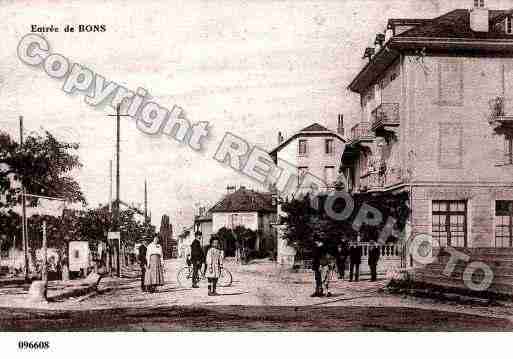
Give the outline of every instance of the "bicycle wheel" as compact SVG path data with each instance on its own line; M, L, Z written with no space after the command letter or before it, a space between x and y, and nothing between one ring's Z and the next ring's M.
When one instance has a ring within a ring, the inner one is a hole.
M228 270L223 268L221 271L220 276L218 280L218 285L221 287L227 287L231 286L233 279L232 275Z
M180 287L184 287L188 285L190 280L192 283L192 271L191 267L185 267L181 269L180 269L177 275L177 280L178 284Z

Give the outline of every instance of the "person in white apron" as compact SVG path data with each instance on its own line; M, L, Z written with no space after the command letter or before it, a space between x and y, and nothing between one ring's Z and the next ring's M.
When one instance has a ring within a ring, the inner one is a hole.
M206 276L208 280L208 296L217 295L216 288L218 279L220 277L223 264L223 259L224 255L222 250L219 247L219 239L213 239L212 244L206 255Z
M145 279L144 283L147 289L151 292L155 292L157 287L164 285L164 280L162 260L162 248L159 243L158 244L159 240L158 236L155 236L153 242L148 245L146 255L147 267L145 275Z

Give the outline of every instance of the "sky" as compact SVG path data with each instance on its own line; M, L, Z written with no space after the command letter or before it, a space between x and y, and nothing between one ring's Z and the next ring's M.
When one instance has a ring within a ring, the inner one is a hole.
M373 46L375 34L384 31L388 17L435 17L439 10L436 0L375 0L273 1L269 0L179 1L44 1L4 1L0 2L1 33L0 50L0 128L18 137L18 116L23 115L27 133L47 129L63 140L79 142L83 168L74 172L91 207L109 200L109 160L114 158L114 120L111 108L96 108L84 103L84 93L69 95L61 90L64 81L50 78L41 67L29 67L16 57L16 48L21 38L30 31L32 25L61 27L61 32L44 34L52 50L130 89L146 88L155 102L170 109L176 104L183 108L191 122L209 121L211 134L203 152L199 153L165 136L149 136L138 130L133 119L123 117L121 125L121 200L142 204L145 178L149 188L149 207L154 225L159 226L162 214L168 214L176 231L191 224L196 207L212 205L222 197L228 184L260 189L259 185L214 160L213 156L225 133L229 131L260 147L271 150L276 144L278 130L288 136L315 121L335 131L338 113L345 114L346 132L357 119L358 97L347 90L347 85L363 66L362 54L365 46ZM108 31L100 33L63 33L65 24L105 24Z

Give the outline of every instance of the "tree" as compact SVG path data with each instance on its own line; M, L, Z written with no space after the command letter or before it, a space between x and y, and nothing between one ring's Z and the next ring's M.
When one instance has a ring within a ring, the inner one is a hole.
M159 231L160 238L162 242L163 254L165 259L171 258L172 254L172 248L173 228L168 215L164 214L161 219L161 223Z
M233 256L235 253L235 236L233 231L232 230L225 227L221 227L215 235L219 241L222 246L226 256Z
M304 249L309 249L312 245L312 235L314 232L314 224L316 220L316 212L310 205L309 195L302 199L295 199L289 200L282 204L282 210L287 215L281 218L282 221L286 226L284 233L284 237L287 241L288 245L295 248L297 251L298 257L302 258L304 254Z
M334 218L326 213L326 205L332 206L331 210L336 213L342 213L347 205L343 198L338 198L334 201L326 202L330 194L318 195L313 202L308 195L301 199L294 199L283 204L282 209L286 215L281 220L286 226L284 235L289 245L295 247L300 258L312 248L314 233L323 241L329 250L334 250L341 239L348 241L356 240L358 235L361 241L365 242L378 239L389 217L393 218L396 222L396 228L399 232L403 230L409 216L408 193L395 194L385 193L360 193L351 195L354 207L349 217L342 220ZM374 225L362 224L356 231L353 225L358 214L365 206L368 211L372 206L372 210L377 210L383 218L380 224ZM391 236L388 241L398 240L399 238Z
M35 195L63 198L72 203L79 202L86 204L85 198L77 181L70 175L70 171L83 167L76 153L79 147L78 143L59 142L50 132L46 131L44 135L32 135L27 137L22 146L5 133L0 133L0 193L6 194L7 203L3 205L12 206L16 201L21 189L12 182L17 181L22 183L28 193ZM37 205L37 198L29 197L31 205Z
M247 228L243 226L237 226L233 231L235 238L239 241L243 248L248 249L254 249L256 241L258 236L257 232Z

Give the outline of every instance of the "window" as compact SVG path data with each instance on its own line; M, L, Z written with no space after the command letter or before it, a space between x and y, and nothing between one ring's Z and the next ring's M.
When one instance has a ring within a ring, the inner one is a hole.
M74 253L73 257L76 259L79 259L80 258L80 254L79 250L75 250Z
M513 164L513 135L509 134L510 135L505 135L504 140L504 164Z
M326 139L325 142L325 153L328 154L333 154L334 152L334 147L333 149L334 143L333 139Z
M308 167L298 167L298 186L300 185L302 180L304 176L308 171Z
M442 200L440 201L433 201L432 218L432 231L433 239L437 240L441 247L451 246L454 247L467 247L467 205L466 201L450 201Z
M463 167L463 156L464 152L463 137L463 126L460 122L447 123L439 123L439 134L438 163L440 168L449 169L458 169Z
M443 106L463 106L463 101L464 86L463 83L463 63L458 59L448 59L441 61L438 65L438 105Z
M484 0L474 0L474 7L477 8L484 8L485 5Z
M335 182L335 167L333 166L326 166L324 169L324 180L327 185L330 186Z
M307 154L307 140L302 139L302 140L300 139L298 143L298 151L299 155L303 155L303 156Z
M496 201L495 216L495 247L513 247L513 201L498 200L500 201Z

